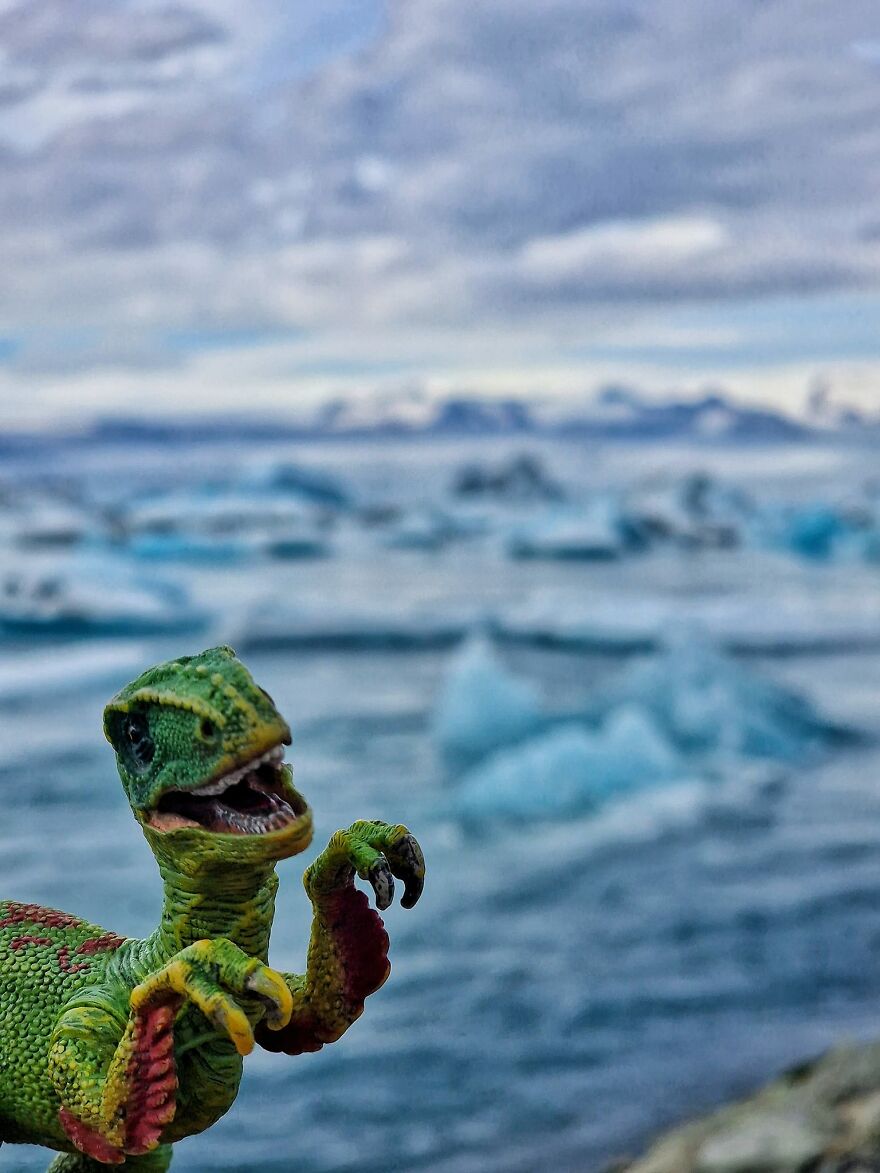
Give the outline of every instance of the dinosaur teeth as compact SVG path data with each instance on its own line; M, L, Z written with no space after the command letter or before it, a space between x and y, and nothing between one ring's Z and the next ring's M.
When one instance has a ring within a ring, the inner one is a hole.
M228 773L213 781L189 792L197 797L208 797L220 795L228 789L244 779L247 775L256 771L264 764L279 765L283 762L284 752L282 746L276 746L261 755L251 760L235 770Z
M237 771L235 775L225 775L213 782L191 791L192 794L201 797L206 797L215 796L221 794L225 791L232 785L239 780L239 775Z
M284 751L282 745L277 745L225 774L191 790L170 789L160 796L156 807L149 815L150 824L163 832L185 827L197 827L217 833L260 835L282 830L308 813L307 804L291 785L287 772L283 769Z

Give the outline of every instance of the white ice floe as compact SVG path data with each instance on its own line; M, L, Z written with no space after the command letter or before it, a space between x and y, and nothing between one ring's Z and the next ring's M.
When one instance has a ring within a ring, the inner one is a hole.
M880 648L880 596L875 583L866 581L862 590L854 577L838 584L828 579L828 570L819 590L809 581L781 583L784 567L767 564L765 574L777 585L769 604L755 586L686 596L669 593L639 591L634 583L609 593L548 589L533 594L526 602L506 609L498 618L493 632L500 641L583 650L626 652L655 650L663 645L665 633L685 617L705 631L714 642L730 651L774 655L852 651L857 652Z
M127 642L115 642L55 648L49 657L43 649L37 652L16 650L13 656L0 662L0 701L20 701L78 691L86 687L106 682L108 689L121 686L146 662L149 652L144 645Z
M196 563L234 563L262 556L285 558L322 557L332 552L327 530L328 520L311 502L282 496L273 497L255 492L248 493L203 487L194 491L170 493L133 506L119 519L119 537L127 553L146 560Z
M296 648L335 650L408 650L452 647L483 617L477 608L447 608L442 610L426 606L397 607L393 598L386 606L327 606L307 597L295 604L286 603L273 597L256 603L231 625L226 638L241 650Z
M0 579L0 634L27 637L139 636L172 634L201 629L207 617L191 605L185 591L176 585L157 581L137 581L117 574L109 564L89 569L67 567L56 572L25 570L9 572Z
M507 542L507 550L511 557L522 559L547 559L563 561L585 561L614 559L620 557L636 538L612 496L597 499L582 509L563 507L553 510L514 530Z

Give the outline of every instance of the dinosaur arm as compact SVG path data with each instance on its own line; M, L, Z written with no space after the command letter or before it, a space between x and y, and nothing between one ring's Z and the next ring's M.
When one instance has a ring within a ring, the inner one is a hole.
M336 1041L362 1013L366 997L382 985L389 973L388 950L389 941L382 920L369 905L366 895L349 883L334 893L315 900L306 974L284 974L293 998L293 1011L288 1025L280 1030L272 1030L262 1023L255 1030L256 1041L266 1050L294 1055L318 1050L326 1043Z
M372 884L379 908L387 908L393 898L394 874L405 881L404 906L411 907L420 895L424 874L424 862L418 844L405 827L376 822L358 822L346 831L337 831L326 848L305 873L304 885L312 902L313 916L306 974L284 974L294 1002L290 1023L278 1031L260 1023L255 1032L256 1042L269 1051L297 1054L315 1050L338 1039L363 1012L365 999L385 982L391 969L388 959L389 939L379 914L370 907L366 894L354 886L355 873Z
M253 1048L252 1022L239 999L247 1003L254 1020L263 1019L277 1027L287 1024L291 997L284 980L226 938L199 940L183 949L129 990L90 990L66 1008L53 1034L50 1051L50 1073L61 1102L60 1122L68 1138L85 1154L103 1163L122 1163L126 1156L142 1155L156 1147L165 1127L175 1118L178 1085L175 1058L175 1021L182 1008L189 1007L198 1012L210 1037L226 1038L241 1055ZM126 1007L127 1020L121 1019L120 1007Z
M59 1118L64 1132L79 1150L105 1164L121 1164L127 1155L143 1154L156 1146L163 1127L174 1117L177 1085L173 1051L173 1021L180 1003L169 1000L151 1002L130 1011L124 1024L106 991L91 991L92 995L66 1008L53 1032L48 1069L61 1103Z

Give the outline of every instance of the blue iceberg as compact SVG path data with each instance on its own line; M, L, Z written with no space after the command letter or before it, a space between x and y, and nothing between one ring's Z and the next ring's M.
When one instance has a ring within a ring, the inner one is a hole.
M601 561L619 558L630 548L641 543L640 535L612 497L600 497L581 510L568 507L556 509L515 530L507 542L508 555L518 559L545 559L563 561Z
M757 520L754 531L755 540L760 545L798 555L803 558L818 561L826 561L835 557L841 543L853 533L853 527L848 519L834 506L819 502L798 507L766 508Z
M454 659L436 707L432 727L433 738L447 766L455 771L467 768L495 750L532 736L546 725L537 691L531 684L509 673L499 661L487 639L478 637L468 641Z
M324 469L294 464L286 461L266 465L263 460L249 468L241 478L239 484L244 489L290 497L332 510L347 511L353 507L354 501L352 492L340 479Z
M587 716L600 719L632 704L651 716L663 733L683 752L795 761L824 739L842 732L825 720L804 696L748 670L712 644L702 633L690 628L667 634L665 647L652 659L629 668L588 707Z
M513 747L496 752L464 776L455 792L454 804L457 815L472 820L516 820L549 819L594 810L612 798L689 777L687 765L651 717L633 705L616 712L595 732L573 723L564 724Z
M437 510L426 508L416 508L403 514L393 525L389 533L384 536L383 543L387 548L426 551L430 552L442 550L454 535L453 530L445 516Z
M131 507L122 520L121 537L130 556L146 560L205 564L232 564L268 556L280 559L322 557L332 552L323 515L310 504L251 492L240 492L203 485L193 491L181 490L145 500Z

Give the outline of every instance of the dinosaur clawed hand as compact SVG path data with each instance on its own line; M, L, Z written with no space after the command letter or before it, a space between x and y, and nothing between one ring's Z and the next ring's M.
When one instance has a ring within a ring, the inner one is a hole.
M242 1056L248 1054L254 1048L253 1013L247 1014L241 1002L262 1004L264 1021L273 1031L287 1025L292 1012L292 995L282 976L225 938L198 941L183 949L158 971L148 977L131 991L131 1006L136 1013L150 1005L169 1003L182 1007L187 1001L198 1008L220 1034L228 1038Z
M350 883L354 872L373 887L377 908L384 910L390 906L394 895L394 877L401 879L406 887L400 903L405 908L413 907L422 893L425 873L424 857L416 839L404 825L392 825L379 821L359 821L346 830L337 831L332 837L328 846L307 870L304 877L306 890L312 898L328 895L343 885Z

